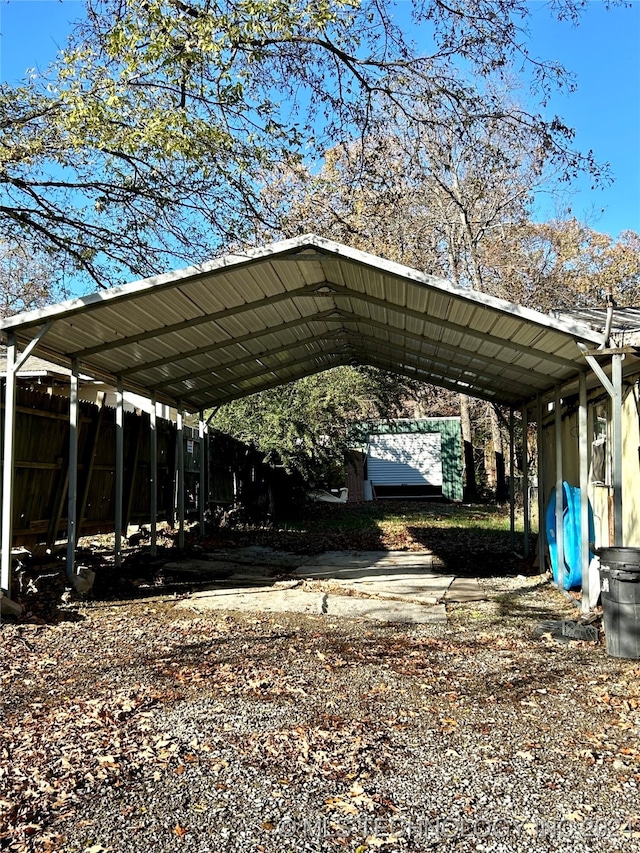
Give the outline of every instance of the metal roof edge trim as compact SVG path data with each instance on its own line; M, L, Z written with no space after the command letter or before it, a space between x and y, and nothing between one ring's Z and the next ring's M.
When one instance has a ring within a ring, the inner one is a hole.
M460 288L449 281L314 234L306 234L258 247L250 248L241 253L233 253L208 261L77 298L0 320L0 331L3 335L29 326L40 325L49 320L60 319L109 302L133 298L146 291L179 285L183 282L221 271L235 268L293 253L299 253L309 248L351 261L421 285L438 289L463 300L516 317L576 338L601 344L605 338L603 334L586 325L562 321L549 315L477 291Z
M131 282L52 305L19 314L0 320L0 332L14 331L27 326L39 325L51 319L58 319L113 301L118 301L134 297L147 291L162 289L166 287L177 286L184 282L225 270L269 259L310 248L320 248L313 244L309 244L310 235L303 236L275 242L265 246L250 248L243 252L232 253L197 264Z

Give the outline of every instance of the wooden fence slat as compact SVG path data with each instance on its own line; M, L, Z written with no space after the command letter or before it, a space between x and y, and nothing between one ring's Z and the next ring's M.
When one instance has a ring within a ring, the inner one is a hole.
M131 516L134 497L134 491L136 480L137 467L141 444L142 430L142 423L143 417L139 414L135 419L135 429L129 431L134 433L129 442L129 451L125 465L125 477L126 477L124 489L125 497L125 505L123 514L124 522L124 530L126 531L130 523Z
M105 408L104 404L105 394L100 392L97 406L98 410L97 417L91 419L91 425L86 440L86 445L82 467L84 470L84 475L82 484L80 488L81 499L78 514L78 537L82 535L82 526L85 520L86 510L90 492L91 482L95 464L96 452L102 424Z
M66 533L69 437L68 415L69 399L20 386L17 390L17 417L14 492L13 544L26 547L45 542L49 545ZM115 463L114 410L106 406L102 398L100 406L83 401L80 416L79 452L78 535L113 532L114 469ZM207 462L210 504L228 504L234 501L233 481L250 485L252 468L260 469L262 476L269 476L261 454L229 436L211 430L207 437ZM149 523L149 484L150 445L144 425L148 416L127 413L124 450L127 461L127 475L123 519L130 523ZM173 492L176 449L176 426L169 421L158 419L158 520L169 518L173 508ZM186 479L191 492L199 482L199 466L187 464ZM197 431L185 427L185 440L193 437L194 447L198 442ZM0 406L0 422L4 418Z

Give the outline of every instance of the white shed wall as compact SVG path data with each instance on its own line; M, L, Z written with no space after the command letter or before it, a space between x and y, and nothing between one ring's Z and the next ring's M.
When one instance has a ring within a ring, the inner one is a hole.
M367 461L368 479L375 485L407 486L414 485L442 486L443 480L442 470L441 439L440 433L376 434L370 435Z

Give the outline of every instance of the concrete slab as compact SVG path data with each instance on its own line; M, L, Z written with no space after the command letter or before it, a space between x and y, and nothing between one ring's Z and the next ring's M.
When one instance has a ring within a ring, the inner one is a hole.
M278 571L278 566L255 564L244 562L222 560L185 559L163 563L162 568L166 573L175 576L193 577L203 581L208 579L233 580L247 582L271 580Z
M368 599L314 592L297 589L278 589L267 587L243 592L236 590L219 590L201 591L177 603L177 608L201 611L222 610L233 610L247 612L276 613L289 612L400 623L425 624L446 622L446 611L444 605L428 606L407 602L386 601L378 599Z
M305 576L317 576L320 572L332 569L339 569L344 572L370 568L382 569L386 567L401 568L405 567L418 568L430 568L439 562L431 552L423 551L415 552L361 551L359 552L327 552L309 559L304 564L304 571L313 573Z
M442 600L449 586L453 580L453 576L433 575L425 575L415 576L405 575L393 576L385 575L378 577L367 576L350 580L326 580L330 584L343 588L346 592L350 590L381 598L411 600L424 604L436 604Z
M328 552L308 561L296 570L298 575L308 578L356 579L365 577L404 574L416 575L416 573L431 572L438 569L440 561L428 552Z
M300 567L295 571L299 577L338 585L346 590L353 590L382 598L414 600L424 604L434 604L440 602L453 580L453 575L433 573L433 555L427 552L328 552Z
M486 600L487 596L481 588L477 579L473 578L455 578L444 595L444 600L448 602L466 602Z
M221 549L207 554L208 561L246 565L268 567L272 569L294 569L312 558L272 549L268 547L255 545L238 548Z
M234 571L245 567L236 563L221 562L202 559L186 559L182 560L168 561L162 563L162 569L167 573L174 575L187 575L197 577L217 577L221 578L230 576Z
M459 579L437 572L437 559L430 552L330 552L302 561L294 555L287 555L296 561L294 576L282 581L274 581L278 566L282 567L286 562L278 552L266 553L270 549L246 548L240 559L235 551L232 559L224 560L219 553L214 561L186 561L182 564L188 571L189 562L203 565L191 566L204 575L213 568L225 573L226 577L213 578L209 589L197 592L176 606L200 610L235 610L266 613L293 612L399 623L434 623L447 621L443 601L474 600L484 597L476 580Z

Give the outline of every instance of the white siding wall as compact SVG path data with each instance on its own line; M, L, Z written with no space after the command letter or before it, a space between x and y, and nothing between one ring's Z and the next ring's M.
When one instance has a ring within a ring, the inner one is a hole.
M441 434L435 433L375 434L369 435L369 447L367 461L368 479L375 485L389 485L398 486L421 485L442 486Z

